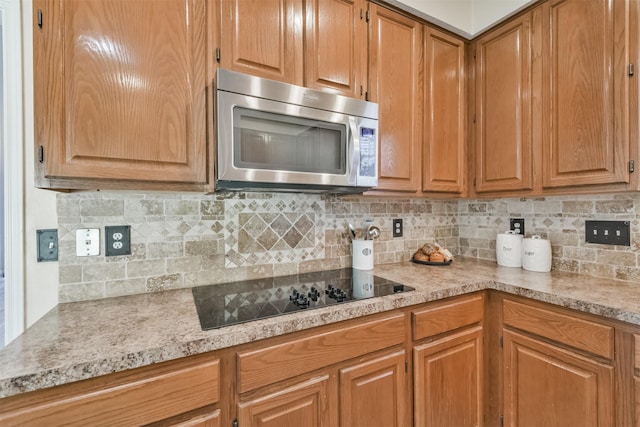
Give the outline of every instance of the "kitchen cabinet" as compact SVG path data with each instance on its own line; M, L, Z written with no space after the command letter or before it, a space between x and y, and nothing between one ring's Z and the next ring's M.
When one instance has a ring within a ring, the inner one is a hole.
M476 106L474 123L475 139L475 192L480 193L510 190L531 190L533 186L533 173L534 123L532 123L532 113L534 105L532 68L533 64L532 26L533 16L540 11L531 11L492 31L478 39L474 45Z
M406 425L410 408L406 403L408 395L405 366L407 362L404 349L400 347L405 341L405 315L399 311L389 315L375 316L364 321L306 332L285 340L272 340L258 347L251 345L237 353L238 368L238 390L240 394L238 406L238 419L241 426L300 426L304 425L325 426L337 425L340 418L342 425L357 426L368 426L374 420L382 425L397 426Z
M369 86L370 100L379 104L379 184L376 190L415 193L421 190L423 85L422 79L423 57L423 26L418 22L405 16L374 4L370 4L369 73Z
M364 99L367 88L367 40L368 26L365 15L368 3L364 0L309 0L305 3L304 48L304 86L311 88L329 91L350 97Z
M634 60L630 60L629 2L624 0L597 0L586 2L579 0L551 0L543 4L543 86L542 90L543 108L543 165L542 174L544 187L560 187L628 182L630 101L628 65Z
M504 328L503 332L504 358L504 420L506 426L555 426L559 425L594 426L609 426L616 425L614 394L614 327L576 316L563 310L546 307L531 306L523 302L504 299L503 304Z
M484 425L483 380L483 336L484 298L481 294L451 299L442 303L428 305L424 308L412 311L413 339L422 341L414 345L413 352L414 374L414 427L453 427L480 426Z
M430 27L424 26L425 59L424 112L424 140L422 160L422 191L429 192L462 193L464 189L466 149L466 116L467 100L465 66L465 44L462 40Z
M407 382L405 369L407 362L405 353L403 349L379 356L374 359L355 363L339 370L340 425L353 427L386 426L403 426L408 425L410 421L407 412L408 393L406 387Z
M34 0L34 100L36 185L45 188L150 188L146 183L157 183L155 188L201 189L208 184L208 144L207 95L212 75L212 57L209 50L210 11L206 0L179 0L114 2L109 0Z
M36 426L40 425L91 426L141 425L178 417L176 423L161 423L161 425L216 425L220 417L220 410L214 406L221 399L220 384L220 360L208 354L127 371L108 376L29 393L4 400L0 417L0 426ZM200 408L207 408L204 414ZM192 411L196 412L193 416L188 414Z
M324 375L266 395L240 403L238 407L238 425L245 427L295 427L302 426L329 427L336 424L332 422L328 405L329 383L329 375Z
M303 0L219 0L220 11L219 28L220 35L219 64L222 68L303 86L303 43L302 22Z

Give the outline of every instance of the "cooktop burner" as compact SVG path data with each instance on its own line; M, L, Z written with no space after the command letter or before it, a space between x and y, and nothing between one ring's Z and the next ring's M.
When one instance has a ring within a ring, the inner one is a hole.
M415 290L413 288L374 276L372 271L355 270L349 268L254 280L197 287L192 290L202 330L214 329L225 326L279 315L304 310L344 303L350 301Z

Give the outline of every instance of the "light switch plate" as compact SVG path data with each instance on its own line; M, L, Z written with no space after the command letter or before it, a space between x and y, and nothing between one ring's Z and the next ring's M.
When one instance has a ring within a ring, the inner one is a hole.
M37 262L54 261L58 260L58 229L46 229L44 230L36 230L37 236Z
M100 230L96 228L94 229L80 229L76 230L76 256L96 256L100 254Z

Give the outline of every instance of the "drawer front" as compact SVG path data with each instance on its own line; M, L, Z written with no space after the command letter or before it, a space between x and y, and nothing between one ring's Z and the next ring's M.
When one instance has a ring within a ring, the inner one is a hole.
M79 385L70 384L65 388L80 390L75 392L60 391L58 397L48 389L42 393L34 392L27 398L31 404L0 415L0 426L34 426L39 425L94 426L137 425L148 424L216 403L220 397L220 361L216 359L195 364L180 362L173 366L158 367L157 372L133 373L115 385L104 387L83 388ZM92 379L85 384L109 384L108 376Z
M478 295L471 297L467 297L429 307L422 310L412 311L413 339L418 340L462 327L479 323L483 320L484 306L484 299L482 295Z
M586 320L553 310L529 306L521 303L505 299L503 303L503 320L505 325L535 334L584 351L609 359L613 359L614 331L613 327Z
M239 392L242 393L289 378L346 360L396 345L401 344L405 341L405 317L402 312L394 315L323 333L315 334L261 349L241 352L237 354L238 364Z

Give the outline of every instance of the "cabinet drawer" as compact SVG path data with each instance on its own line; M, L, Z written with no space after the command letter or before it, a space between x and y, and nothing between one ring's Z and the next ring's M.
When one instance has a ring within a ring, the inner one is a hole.
M613 358L614 331L612 327L575 317L571 315L562 313L558 310L545 309L526 305L521 303L504 299L503 304L503 320L505 325L535 334L584 351L609 359Z
M405 317L403 313L399 313L344 328L311 335L261 349L241 352L237 354L238 365L239 391L242 393L349 359L367 354L382 349L403 343L405 339Z
M183 361L136 372L135 370L125 375L113 374L118 377L118 381L111 381L110 376L100 377L83 382L32 393L22 396L15 409L0 414L0 426L24 425L107 426L148 424L216 403L220 397L220 363L218 359L202 361L202 357L195 360Z
M436 335L438 334L481 322L483 318L484 304L484 300L482 295L478 295L471 297L467 297L450 301L420 310L412 311L413 339L417 340Z

